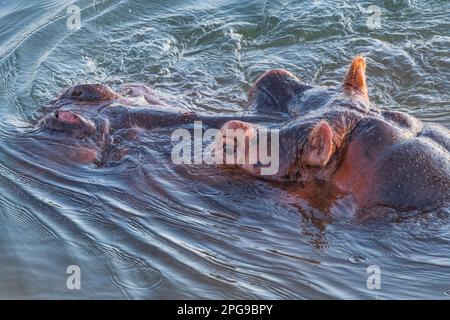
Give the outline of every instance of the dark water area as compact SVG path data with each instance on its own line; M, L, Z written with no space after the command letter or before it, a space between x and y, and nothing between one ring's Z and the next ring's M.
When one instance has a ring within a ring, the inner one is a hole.
M308 84L339 85L353 56L363 54L367 60L368 84L372 101L382 108L404 111L426 122L436 122L450 129L450 3L446 0L324 1L244 1L226 0L112 1L0 0L0 298L76 299L83 298L144 299L214 298L223 299L396 299L407 298L448 299L450 295L450 209L424 214L412 213L386 220L362 222L352 218L353 207L344 199L325 212L319 212L284 187L235 172L207 166L177 166L170 162L170 132L163 129L140 133L130 156L112 165L74 164L56 153L40 150L33 134L37 110L74 83L100 82L113 86L129 82L146 83L158 90L164 99L185 110L221 114L245 110L248 90L257 76L270 68L285 68L300 76ZM82 290L68 290L66 269L72 265L80 266ZM380 266L381 290L370 290L367 286L367 268L372 265ZM81 29L72 31L67 25L69 5L81 7ZM380 10L380 27L371 28L367 8L375 3Z

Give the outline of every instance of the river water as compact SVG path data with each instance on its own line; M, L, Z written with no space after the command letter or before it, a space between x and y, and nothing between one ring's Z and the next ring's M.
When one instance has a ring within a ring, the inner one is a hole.
M405 111L427 122L436 122L450 128L450 3L446 0L324 1L151 0L60 1L52 0L0 0L0 298L77 299L81 298L146 299L186 298L351 299L450 298L450 227L448 210L427 215L361 223L336 212L351 210L345 206L320 214L311 214L308 205L279 186L231 172L203 166L182 167L171 164L165 153L171 144L167 132L144 133L133 155L112 166L80 165L59 161L57 155L43 155L27 147L32 139L35 112L70 85L85 82L101 82L112 85L128 82L141 82L149 84L187 110L218 114L244 110L249 87L258 75L270 68L285 68L297 74L306 82L323 85L339 85L352 56L365 54L368 64L368 81L372 100L383 108ZM67 267L79 266L81 289L71 290L67 285ZM381 289L369 289L367 267L376 265L381 271ZM67 10L72 4L81 9L80 29L75 29ZM372 17L367 11L373 3L377 6Z

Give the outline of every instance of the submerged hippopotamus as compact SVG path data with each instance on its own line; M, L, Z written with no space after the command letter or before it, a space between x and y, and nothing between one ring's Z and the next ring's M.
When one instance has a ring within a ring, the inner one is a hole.
M160 99L155 91L143 84L125 84L114 90L103 84L80 84L70 88L48 105L41 108L38 113L39 120L37 126L40 136L50 141L60 141L57 145L62 149L57 151L72 161L87 163L105 164L112 159L119 159L127 152L126 142L142 129L170 128L179 125L189 125L201 120L206 127L219 127L228 121L239 119L243 121L276 123L282 120L273 116L254 113L245 113L216 116L187 112L166 103Z
M265 126L279 129L279 170L269 178L294 186L302 197L313 202L318 200L331 203L342 195L349 196L362 213L371 215L390 210L432 210L448 206L450 199L450 135L448 129L430 124L425 124L413 117L401 112L380 109L370 103L365 73L366 65L364 57L355 57L341 86L331 88L308 85L286 70L270 70L257 79L249 94L249 109L246 113L214 116L174 110L158 99L154 91L146 86L134 84L121 86L115 91L104 85L77 85L68 90L42 110L46 114L37 124L41 131L63 138L72 149L71 156L81 161L103 163L112 157L120 157L121 151L114 150L116 144L126 138L122 133L131 128L153 129L166 126L175 128L201 119L206 126L220 128L223 135L218 143L227 141L225 129L242 129L249 139L254 137L257 130ZM251 174L260 175L261 164L243 164L238 166Z

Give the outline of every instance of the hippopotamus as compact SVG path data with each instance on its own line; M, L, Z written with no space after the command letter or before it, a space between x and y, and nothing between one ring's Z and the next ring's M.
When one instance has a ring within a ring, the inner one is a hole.
M416 210L425 212L439 208L447 208L450 200L450 134L448 129L434 124L424 123L412 116L400 111L381 109L371 102L366 81L366 62L364 57L358 56L353 59L341 85L334 87L325 87L307 84L291 72L281 69L269 70L257 78L249 93L248 110L237 114L215 115L175 110L159 99L157 93L146 85L128 84L114 89L100 84L75 85L42 109L44 115L37 125L40 131L65 139L66 143L75 149L71 154L75 160L100 164L111 158L121 156L114 152L114 145L127 138L123 136L124 129L141 128L147 130L164 127L182 127L199 120L208 126L220 129L219 144L229 143L225 134L226 129L242 129L248 139L253 139L257 131L265 127L278 130L279 166L277 173L265 178L290 186L304 199L313 203L319 201L331 204L338 198L344 196L352 201L362 215L371 216L391 211ZM261 177L261 164L232 164L250 175Z
M214 127L219 127L228 121L239 119L243 121L260 122L280 122L281 120L272 116L253 113L244 113L216 116L185 111L166 103L159 98L158 93L146 85L133 83L121 85L115 90L103 84L81 84L73 86L38 111L39 120L36 126L39 134L48 140L59 141L58 146L62 149L57 151L71 161L102 165L113 159L117 160L124 156L127 150L126 143L141 129L152 129L192 124L196 121L201 121L205 126Z

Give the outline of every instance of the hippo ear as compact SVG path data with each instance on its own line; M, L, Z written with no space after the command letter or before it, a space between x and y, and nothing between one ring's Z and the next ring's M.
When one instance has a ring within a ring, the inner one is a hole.
M354 58L345 78L344 86L346 90L349 90L350 92L354 92L362 94L364 98L368 100L368 90L366 82L366 77L365 73L366 69L366 65L365 58L361 56L358 56Z
M305 163L310 166L321 167L325 166L329 161L332 155L333 151L333 133L331 128L326 121L321 121L314 127L309 136L304 155Z

